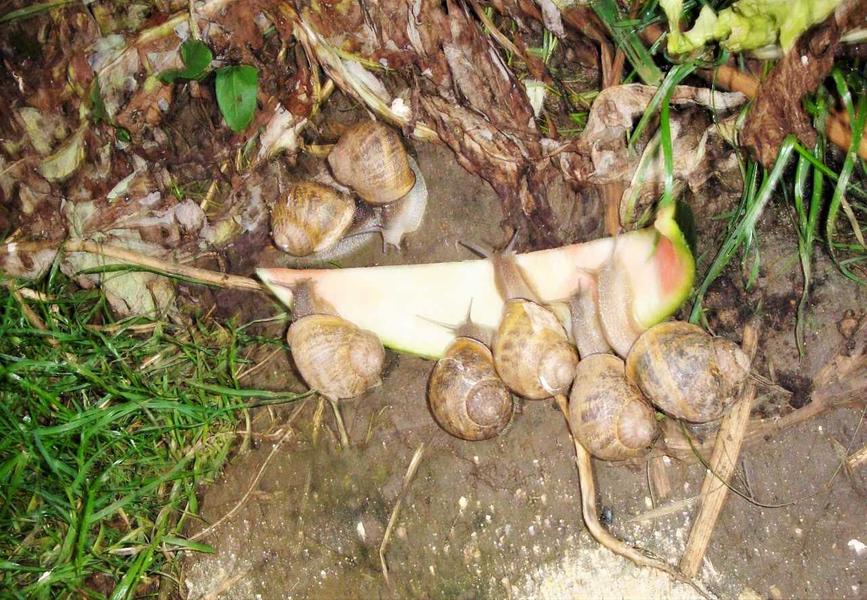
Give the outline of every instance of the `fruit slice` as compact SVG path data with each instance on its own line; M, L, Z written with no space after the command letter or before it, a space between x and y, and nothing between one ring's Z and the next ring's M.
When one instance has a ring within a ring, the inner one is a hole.
M311 280L318 295L332 305L340 316L379 336L384 345L396 350L429 358L440 358L456 335L445 324L456 326L465 321L469 306L473 323L493 329L499 324L503 303L497 291L490 259L461 262L316 270L265 268L257 270L259 277L281 301L292 308L292 285L307 279ZM617 275L625 278L624 287L634 292L630 301L607 309L629 311L629 320L646 329L673 313L686 297L692 285L695 263L671 214L660 215L654 227L589 242L519 255L515 258L532 286L545 303L567 302L576 291L591 284L590 277L611 261L620 266ZM569 330L568 311L558 310L565 327Z

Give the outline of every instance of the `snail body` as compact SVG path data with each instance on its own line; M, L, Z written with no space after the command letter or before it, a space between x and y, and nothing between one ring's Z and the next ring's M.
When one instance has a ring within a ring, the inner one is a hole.
M595 457L606 460L622 460L638 456L650 447L659 433L654 411L637 387L626 379L624 362L612 354L594 354L582 359L577 368L575 380L570 394L569 413L570 428L578 441Z
M475 441L489 439L499 434L510 422L513 411L513 403L510 393L496 372L491 352L481 341L468 337L458 337L448 348L444 357L437 362L429 379L428 392L430 410L438 424L447 432L462 439Z
M336 180L352 189L366 202L376 205L387 204L396 200L408 193L415 183L415 175L409 163L407 155L399 136L393 129L379 122L373 121L362 121L352 126L342 135L329 154L327 159Z
M645 331L633 345L626 359L626 376L636 384L653 404L670 416L697 423L707 422L720 418L735 399L749 372L750 360L733 341L709 335L699 327L688 323L673 321L659 324Z
M582 360L588 356L599 353L611 353L611 348L606 339L599 320L597 287L594 280L581 288L577 294L570 299L570 308L572 333Z
M498 288L506 300L503 310L503 315L494 338L492 349L496 370L508 387L519 395L529 399L544 399L555 395L567 393L572 382L578 361L577 351L569 342L567 334L559 320L550 310L526 297L535 298L535 293L529 288L512 256L495 256L493 260Z
M597 274L597 294L598 320L605 339L612 349L621 357L625 357L636 340L643 333L644 329L634 318L633 309L634 290L631 289L628 278L624 274L626 269L618 265L616 259L612 258Z
M380 384L385 355L383 345L376 335L361 328L333 313L333 309L317 297L309 282L303 282L294 289L296 319L288 330L287 339L296 366L305 382L311 388L332 400L352 398Z
M272 237L279 248L294 256L304 256L329 249L339 241L352 224L355 212L355 202L349 197L328 186L313 181L304 181L291 184L285 197L276 203L271 212Z

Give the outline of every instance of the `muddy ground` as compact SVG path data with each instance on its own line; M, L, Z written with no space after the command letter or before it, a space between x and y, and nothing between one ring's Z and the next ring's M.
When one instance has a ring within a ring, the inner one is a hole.
M183 565L182 594L189 598L367 598L388 597L473 598L692 598L697 593L654 572L642 571L598 546L585 530L580 514L577 471L565 421L552 402L525 402L507 431L495 440L474 443L455 440L437 427L426 408L425 385L433 363L390 353L383 385L360 398L341 404L351 447L341 449L330 407L310 398L301 405L259 410L253 415L254 449L236 455L217 482L201 492L201 520L191 524L193 534L232 510L247 493L278 438L289 432L240 510L201 540L214 546L214 554L189 554ZM747 447L736 478L765 507L730 494L713 537L700 577L709 590L725 598L864 598L867 557L859 544L867 542L867 468L851 473L839 469L842 457L867 443L862 411L840 409ZM760 226L761 272L755 287L747 293L738 270L733 268L707 295L709 326L739 342L745 320L759 309L762 325L756 372L778 385L760 384L756 415L775 417L807 403L811 378L847 343L838 326L850 310L856 319L864 315L865 291L844 279L823 255L819 255L807 330L806 356L799 360L792 333L801 278L790 212L781 202L768 208ZM408 239L403 254L382 255L377 239L341 265L413 263L473 258L459 241L503 243L500 202L488 186L458 166L452 153L441 146L416 144L414 149L432 195L423 228ZM668 496L650 490L645 463L624 465L595 462L601 505L611 511L612 532L672 562L682 553L704 471L699 464L666 459L663 463L672 488ZM302 389L293 373L288 354L277 353L253 376L252 385L277 389ZM425 446L416 476L409 485L387 549L389 584L381 572L379 548L412 455ZM282 309L255 300L242 309L227 295L221 299L223 313L272 314ZM714 215L698 213L701 250L713 250L715 239L700 236ZM275 250L266 250L255 259L261 267L286 263ZM276 336L285 333L277 325L268 332Z

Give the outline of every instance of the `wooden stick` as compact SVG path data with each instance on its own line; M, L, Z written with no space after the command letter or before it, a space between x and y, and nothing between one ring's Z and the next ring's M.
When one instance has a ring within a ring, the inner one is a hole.
M728 493L728 483L736 467L756 391L755 383L748 377L740 394L740 399L722 419L701 492L702 501L696 518L692 526L685 550L680 562L680 569L687 577L696 577L702 562L717 520ZM744 331L743 349L752 362L756 352L758 334L754 324L748 323Z
M422 443L416 450L405 473L401 489L394 507L393 508L380 546L379 553L382 571L386 584L390 586L387 563L385 558L387 546L390 539L393 527L397 520L404 499L408 491L410 484L416 473L425 449L425 443Z
M695 582L671 565L660 560L649 556L639 549L631 546L613 535L600 524L596 502L596 489L591 454L572 436L576 454L576 463L578 470L582 512L585 525L593 538L604 547L613 552L630 560L640 567L646 567L662 571L673 578L689 585L707 598L707 593ZM569 420L568 400L563 394L554 397L568 424Z
M178 264L138 253L125 248L101 244L88 240L68 240L62 243L54 242L27 242L11 243L0 246L0 253L9 254L20 252L34 252L52 248L63 249L68 252L80 252L93 254L118 260L124 263L139 266L169 275L176 276L219 287L264 292L268 291L261 283L251 278L212 271Z

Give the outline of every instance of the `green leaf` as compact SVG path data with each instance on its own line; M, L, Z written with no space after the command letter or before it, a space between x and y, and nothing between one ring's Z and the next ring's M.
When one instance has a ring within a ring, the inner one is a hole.
M189 39L182 44L180 48L181 59L185 66L183 69L173 69L167 70L159 74L159 79L164 83L170 84L179 79L192 80L197 80L204 76L209 66L213 56L208 46L199 40Z
M237 133L246 128L251 121L256 108L256 100L258 84L258 70L250 65L241 65L221 68L216 73L216 89L217 101L221 112L228 126Z

